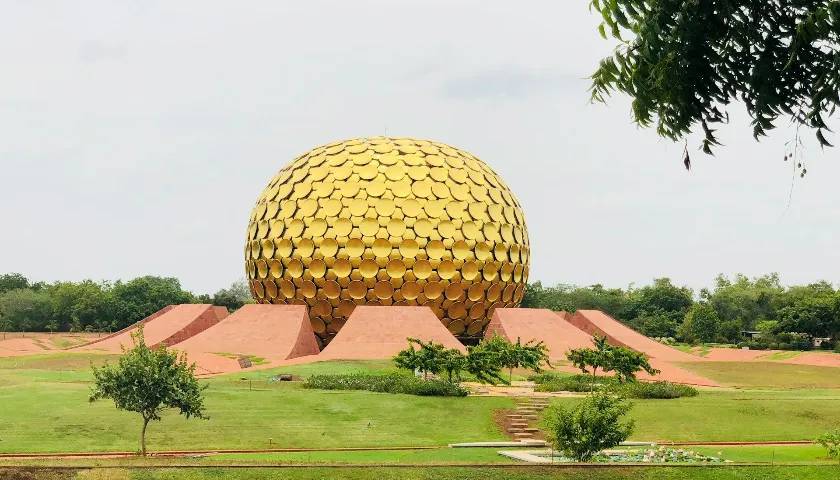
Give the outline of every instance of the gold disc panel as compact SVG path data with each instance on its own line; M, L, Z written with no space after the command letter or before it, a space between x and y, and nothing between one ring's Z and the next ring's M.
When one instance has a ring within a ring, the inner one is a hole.
M258 303L308 304L312 326L322 343L328 343L345 322L355 305L428 305L448 329L459 338L482 336L495 308L517 306L522 299L529 271L529 239L521 206L509 188L491 168L471 154L442 143L408 138L377 137L356 139L324 145L302 155L280 170L263 190L250 217L245 248L245 266L253 296Z

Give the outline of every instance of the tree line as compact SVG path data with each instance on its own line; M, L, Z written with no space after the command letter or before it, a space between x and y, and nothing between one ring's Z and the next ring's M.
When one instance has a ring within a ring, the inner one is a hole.
M229 288L219 290L214 295L204 294L197 295L182 288L178 279L169 277L145 276L126 281L98 282L89 279L78 282L61 281L53 283L33 282L17 272L0 275L0 331L90 331L109 332L119 330L140 320L168 305L190 303L205 303L224 306L233 311L252 300L245 281L234 282Z
M751 278L739 274L731 278L721 275L716 278L713 287L695 292L688 287L675 285L669 278L659 278L642 287L608 288L598 284L584 287L570 285L544 286L539 282L529 284L522 302L523 307L559 310L596 309L601 310L648 336L694 343L749 343L752 348L807 348L814 338L831 338L824 345L829 347L840 338L840 291L824 281L803 285L783 286L777 273ZM142 319L167 305L186 303L205 303L224 306L233 311L252 300L245 281L238 281L212 294L195 294L184 289L175 277L142 276L128 281L102 282L91 281L43 283L31 281L20 273L0 274L0 331L115 331ZM760 332L760 338L749 340L743 332Z
M731 278L719 274L712 288L703 288L697 294L688 287L674 285L669 278L657 278L652 284L637 288L606 288L601 285L582 287L569 285L545 286L538 282L528 285L522 307L572 311L580 309L594 309L601 310L646 335L654 338L673 339L690 343L729 343L746 345L752 348L780 348L806 349L812 347L814 338L831 338L822 344L822 348L831 348L840 338L840 291L825 281L804 285L782 286L778 274L774 273L752 278L739 274ZM759 332L757 336L745 332Z

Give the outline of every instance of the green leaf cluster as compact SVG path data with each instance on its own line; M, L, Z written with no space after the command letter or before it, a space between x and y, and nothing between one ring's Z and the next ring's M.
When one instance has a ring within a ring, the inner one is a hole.
M134 343L133 348L124 350L116 365L108 363L99 368L93 367L94 384L91 388L90 402L102 399L112 399L117 409L139 413L143 420L141 435L141 454L146 454L145 434L149 421L159 421L163 411L170 408L179 410L180 414L188 418L193 417L204 419L209 418L204 414L203 391L206 387L199 384L194 373L195 365L188 363L186 357L164 347L152 349L145 344L142 326L132 336Z
M622 417L626 414L630 407L623 398L608 392L600 392L589 395L582 401L573 407L569 408L562 405L554 404L547 409L543 420L548 442L565 456L583 462L589 461L602 450L616 446L627 439L632 432L634 425L632 420L622 422Z
M623 382L635 381L637 372L644 371L651 375L655 375L660 372L651 366L646 355L624 347L610 345L605 337L595 336L593 340L594 348L583 348L573 349L567 352L567 359L584 373L591 373L593 389L599 368L602 372L614 372L618 381Z
M824 119L834 114L840 102L840 0L591 0L591 7L601 15L602 21L598 29L603 38L612 37L620 42L612 55L602 60L592 77L591 92L594 101L603 101L615 90L632 96L632 115L637 124L647 127L655 124L659 135L674 140L682 139L699 126L703 133L702 150L709 155L719 143L713 125L729 121L727 106L734 101L743 101L752 120L753 135L757 139L773 129L779 117L786 117L796 124L812 128L821 146L831 146L825 135L830 130Z
M408 338L409 347L397 353L393 360L398 368L422 372L425 379L430 374L438 374L445 373L449 382L461 382L463 372L467 373L482 383L509 383L512 377L512 368L527 368L539 373L543 364L548 364L548 351L543 343L530 341L524 344L519 341L512 343L499 336L494 336L474 346L468 346L466 355L457 349L448 349L441 344L432 341L427 342L414 338ZM504 379L499 371L506 367L509 371L508 379Z
M837 429L830 432L826 432L817 438L816 442L825 448L829 457L836 459L840 462L840 429Z

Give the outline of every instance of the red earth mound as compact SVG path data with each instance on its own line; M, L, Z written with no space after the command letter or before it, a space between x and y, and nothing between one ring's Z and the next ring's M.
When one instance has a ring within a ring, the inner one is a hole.
M70 348L79 348L115 337L136 328L140 325L143 325L176 307L173 305L168 305L141 320L122 329L91 341L84 344L72 347Z
M227 316L228 312L225 308L206 304L181 304L158 312L126 329L104 339L73 349L77 351L81 350L100 351L111 353L120 353L123 347L130 348L133 344L131 336L142 324L146 344L152 348L160 345L171 346L187 339L214 325Z
M644 353L650 357L660 360L674 362L689 362L701 360L699 357L680 351L656 341L630 328L606 314L597 310L578 310L568 321L588 334L605 336L610 344L625 347Z
M567 312L556 312L546 309L508 308L496 308L485 333L485 338L489 338L494 335L498 335L512 342L519 340L524 343L530 341L543 342L549 350L549 358L554 359L565 359L565 353L572 349L592 346L592 337L566 320Z
M317 358L317 360L340 359L388 359L408 346L407 338L417 338L424 341L432 341L442 344L448 348L456 348L465 352L464 347L443 325L428 306L357 306L343 327Z
M630 328L602 312L597 310L579 310L568 319L571 323L588 334L605 336L611 345L623 346L645 354L650 358L650 364L662 372L653 378L645 373L638 376L642 379L663 380L679 383L708 386L719 386L718 382L705 378L673 364L677 362L696 362L706 360L700 357L683 352L656 341Z
M186 353L190 361L196 362L201 373L220 373L236 371L242 368L238 360L244 356L262 367L275 365L289 359L318 354L319 348L307 312L306 306L298 305L285 305L253 304L244 306L215 325L173 347Z

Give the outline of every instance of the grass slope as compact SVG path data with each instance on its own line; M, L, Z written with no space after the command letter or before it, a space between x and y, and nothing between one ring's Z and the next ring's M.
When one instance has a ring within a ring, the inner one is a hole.
M840 392L832 390L794 391L716 391L704 390L696 397L667 400L633 400L630 416L637 421L632 439L648 441L754 441L811 440L821 433L840 426L840 409L832 408L840 399ZM569 405L580 400L567 398L554 401Z
M840 388L840 369L833 367L789 364L772 362L697 362L693 363L679 363L681 367L698 374L716 381L724 385L747 388L754 388L759 387L789 389L814 388Z
M148 438L151 449L236 449L240 448L441 445L454 442L505 439L492 420L493 410L513 407L513 400L508 398L440 398L355 392L327 392L301 389L299 382L267 382L270 373L253 372L246 375L215 378L207 381L206 405L210 420L186 420L172 413L167 414L162 422L151 424ZM136 414L117 411L109 400L88 404L90 374L87 369L62 371L32 368L55 363L61 359L40 358L9 368L0 363L0 452L39 452L136 450L140 421ZM381 368L380 364L341 363L330 365L313 364L284 370L297 375L323 370L349 371Z
M419 397L365 392L304 390L298 382L273 382L272 375L288 372L298 377L319 373L384 372L393 369L387 361L371 362L324 362L260 371L249 371L207 380L209 387L206 393L209 421L187 420L173 414L150 426L149 439L151 449L260 449L274 447L437 446L455 442L504 439L492 419L494 410L514 407L513 399L480 397L454 398ZM637 420L633 439L660 441L754 441L807 440L840 425L840 410L833 407L840 399L840 389L787 389L807 381L834 385L820 376L825 373L838 377L836 368L823 373L821 367L804 367L821 373L796 374L803 367L795 365L752 363L745 369L742 364L729 364L720 371L742 382L745 377L759 384L773 383L775 390L704 390L698 397L673 400L636 400L630 415ZM62 353L0 360L0 452L35 452L136 450L140 422L136 415L117 411L109 401L87 403L90 378L89 365L112 357ZM691 364L703 368L718 368L711 362ZM568 405L579 400L568 398L555 400ZM383 459L382 453L356 456ZM430 453L405 454L422 458Z

